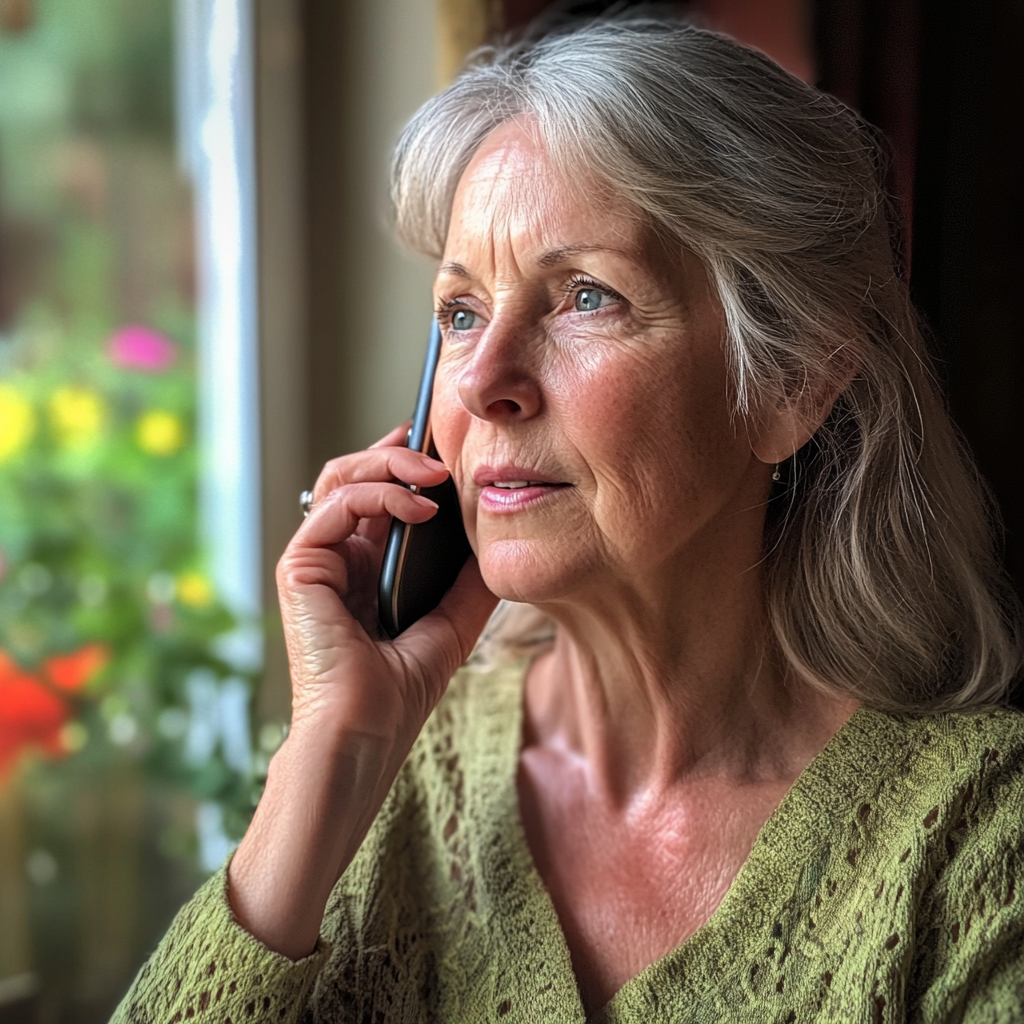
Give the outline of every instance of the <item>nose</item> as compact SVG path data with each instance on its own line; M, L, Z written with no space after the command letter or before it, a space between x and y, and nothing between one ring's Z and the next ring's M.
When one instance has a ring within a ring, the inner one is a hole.
M542 393L535 365L535 347L531 342L529 329L511 318L500 320L496 317L485 329L459 379L458 391L461 402L470 413L479 419L492 421L528 419L538 414L542 406Z

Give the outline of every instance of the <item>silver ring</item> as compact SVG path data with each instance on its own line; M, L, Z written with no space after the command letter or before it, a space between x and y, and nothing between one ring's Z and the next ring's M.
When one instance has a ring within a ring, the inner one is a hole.
M308 517L312 509L313 503L313 492L309 490L303 490L299 497L299 502L304 518Z

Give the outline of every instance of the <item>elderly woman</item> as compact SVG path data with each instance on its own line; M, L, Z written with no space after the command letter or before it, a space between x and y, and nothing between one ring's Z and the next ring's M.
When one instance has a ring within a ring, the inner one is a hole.
M1002 587L976 477L944 412L896 260L876 138L849 110L729 39L664 20L607 22L486 55L415 116L397 148L393 192L400 235L439 261L434 298L444 341L431 414L439 462L402 447L402 430L323 469L312 510L282 558L278 574L295 690L291 733L274 760L256 817L232 861L184 909L119 1010L119 1021L645 1022L664 1021L1007 1021L1024 1019L1024 716L997 708L1019 663L1013 604ZM439 608L389 643L376 628L375 590L388 516L422 523L436 506L399 483L433 486L452 474L474 555ZM499 598L512 603L492 619L481 655L463 669Z

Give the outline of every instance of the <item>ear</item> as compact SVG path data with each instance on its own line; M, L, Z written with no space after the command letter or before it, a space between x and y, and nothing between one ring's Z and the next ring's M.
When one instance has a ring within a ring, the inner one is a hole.
M748 422L748 436L752 452L759 461L768 465L781 463L794 454L807 443L828 416L835 402L852 380L855 371L853 367L838 380L834 378L806 384L799 394L775 404L766 403Z

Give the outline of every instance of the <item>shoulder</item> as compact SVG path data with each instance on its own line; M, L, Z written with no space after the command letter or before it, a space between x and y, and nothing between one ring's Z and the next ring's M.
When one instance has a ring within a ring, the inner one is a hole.
M952 863L955 853L971 854L977 863L1010 857L1019 862L1024 846L1024 713L1007 709L972 713L952 713L903 721L908 741L902 761L903 789L916 794L912 804L923 814L920 824L926 833L942 836L942 844Z
M961 814L970 805L975 825L981 824L981 820L1002 818L1021 826L1021 797L1024 792L1024 713L1010 709L949 713L931 716L872 715L890 720L889 736L899 744L891 767L903 781L905 789L916 795L915 804L935 798L933 823L943 816L943 807L957 808Z
M864 820L875 855L864 864L880 882L895 888L891 917L894 935L912 935L916 953L909 967L909 991L916 992L922 1020L941 1019L967 1006L972 994L988 993L993 999L1006 988L1023 985L1020 951L1024 935L1024 714L1013 709L916 717L865 713L866 734L896 744L886 757L881 749L874 751L887 766L876 778L874 807Z
M927 871L959 848L986 850L1021 844L1024 830L1024 714L1010 709L920 716L894 714L861 707L806 770L808 785L796 789L812 797L793 820L797 827L806 826L822 810L836 826L848 825L853 834L850 857L857 860L852 848L871 849L883 860L894 856L901 865L909 858Z
M953 712L929 716L891 716L902 722L907 733L922 750L933 750L937 756L948 759L948 763L954 768L975 761L982 753L990 763L1018 759L1024 750L1024 712L1009 708L972 712Z
M813 761L764 828L750 860L766 871L738 877L744 922L764 913L762 933L782 940L781 958L767 962L758 950L758 965L777 971L786 962L785 992L806 994L806 1012L798 1019L851 1019L872 1003L877 1020L993 1022L1015 1018L975 1012L981 1005L1000 1007L1024 984L1024 884L1024 716L1011 711L916 716L898 715L860 708ZM778 943L769 941L769 953L778 954Z
M844 730L852 755L846 760L868 779L875 795L869 812L873 831L891 853L916 860L931 875L953 882L959 872L944 869L970 864L982 871L981 864L1015 851L1019 856L1024 840L1024 714L1011 709L926 716L897 715L861 709Z

